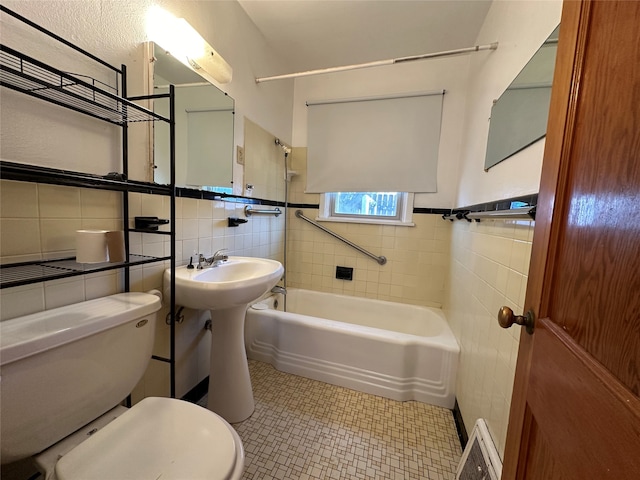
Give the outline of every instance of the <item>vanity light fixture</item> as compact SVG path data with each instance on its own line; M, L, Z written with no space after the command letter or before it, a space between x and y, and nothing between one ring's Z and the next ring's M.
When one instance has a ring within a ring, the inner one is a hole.
M218 83L223 84L230 82L232 78L232 68L184 18L177 18L165 10L157 6L153 6L148 10L146 29L149 39L156 43L181 62L204 77L210 77Z

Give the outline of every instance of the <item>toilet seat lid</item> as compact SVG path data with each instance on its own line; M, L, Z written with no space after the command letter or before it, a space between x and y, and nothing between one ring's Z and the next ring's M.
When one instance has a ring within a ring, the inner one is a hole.
M149 397L140 402L61 458L56 465L55 470L58 480L103 480L186 479L229 480L237 469L238 449L242 449L241 445L237 445L229 424L216 414L202 407L181 400Z

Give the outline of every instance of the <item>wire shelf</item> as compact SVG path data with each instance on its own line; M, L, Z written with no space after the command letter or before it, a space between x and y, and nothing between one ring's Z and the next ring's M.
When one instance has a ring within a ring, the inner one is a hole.
M103 84L87 77L75 76L69 73L63 72L10 48L4 45L0 45L0 85L7 87L46 101L111 123L120 125L129 122L168 121L170 120L104 89Z
M0 172L2 179L78 187L142 193L164 195L171 196L173 191L172 186L124 179L124 175L110 174L103 176L81 172L39 166L5 161L0 160Z
M162 258L131 254L129 262L103 263L89 264L76 262L74 257L61 259L29 262L15 264L3 265L0 271L0 288L7 288L64 278L117 269L127 266L139 265L166 260L171 260L171 256Z

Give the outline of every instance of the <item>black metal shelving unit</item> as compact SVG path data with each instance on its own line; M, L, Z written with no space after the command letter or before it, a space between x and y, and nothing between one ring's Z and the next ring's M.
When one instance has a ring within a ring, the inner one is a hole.
M171 257L153 257L133 254L129 254L129 260L125 262L88 264L76 263L75 257L71 257L49 260L28 262L3 265L1 269L2 288L8 288L46 281L76 276L146 264L160 261L171 260Z
M119 263L83 264L75 262L75 258L55 259L2 265L0 269L0 288L7 288L114 269L124 269L124 291L130 291L130 267L145 264L170 260L174 273L176 256L175 235L176 207L175 166L175 98L173 85L167 94L127 97L127 79L126 66L115 67L101 59L0 4L0 11L12 17L54 40L74 50L86 59L90 59L115 75L115 88L92 78L62 71L5 45L0 45L0 85L5 87L96 119L120 126L122 134L122 172L112 172L103 176L12 162L0 161L2 179L85 188L113 190L122 192L123 220L126 260ZM128 125L132 122L164 122L169 123L171 182L168 186L128 180ZM157 195L166 195L171 198L170 231L143 231L129 228L129 191ZM171 243L171 255L163 257L154 257L130 254L129 232L169 235ZM170 364L171 397L175 397L175 280L175 273L171 274L170 319L170 358L152 357ZM170 113L167 118L134 103L143 100L158 100L167 99L170 104Z

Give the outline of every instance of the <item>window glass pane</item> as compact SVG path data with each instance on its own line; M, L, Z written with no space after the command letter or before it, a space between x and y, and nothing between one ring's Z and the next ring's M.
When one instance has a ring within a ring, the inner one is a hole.
M339 215L360 215L367 216L398 217L398 192L339 192L334 194L335 201L334 206L333 213Z

